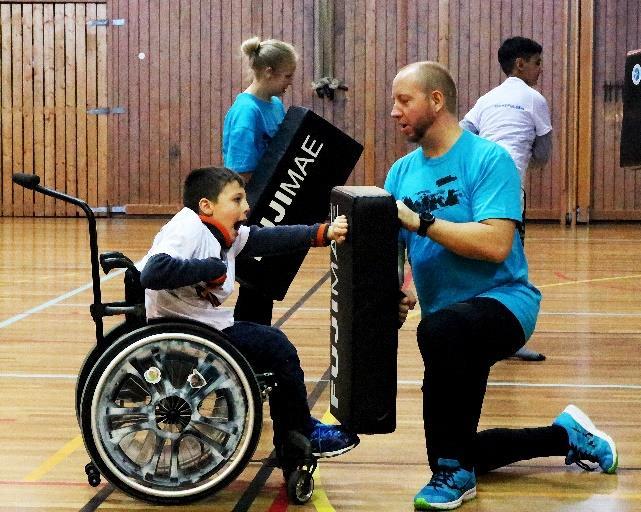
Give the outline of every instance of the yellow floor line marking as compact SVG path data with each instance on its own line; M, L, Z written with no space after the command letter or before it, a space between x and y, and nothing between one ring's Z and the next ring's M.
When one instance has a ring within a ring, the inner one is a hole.
M322 488L322 483L320 477L320 472L318 466L313 474L316 486L312 498L312 503L318 512L335 512L335 510L331 504L325 492ZM331 414L328 408L321 419L322 422L328 424L336 424L337 422L336 418Z
M330 424L336 424L338 423L337 419L333 416L328 408L321 419L322 424L323 423Z
M559 286L563 286L575 284L580 284L596 282L601 282L615 280L632 279L637 278L641 278L641 274L635 274L637 275L624 276L620 276L601 278L588 279L575 281L570 281L558 283L554 283L541 285L537 285L537 288L546 288Z
M335 512L335 510L331 504L324 490L318 487L314 489L314 493L312 496L312 503L318 512ZM315 481L318 480L320 484L320 477L318 467L314 473Z
M83 445L82 437L78 435L40 465L40 466L23 478L23 481L30 482L34 482L39 480L47 473L66 458Z

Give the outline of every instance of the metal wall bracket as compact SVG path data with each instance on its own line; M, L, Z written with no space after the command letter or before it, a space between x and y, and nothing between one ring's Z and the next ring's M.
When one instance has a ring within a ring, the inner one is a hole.
M590 208L589 206L584 208L578 207L576 209L576 223L579 224L588 224L590 221Z
M122 214L126 213L125 206L113 206L109 205L107 206L103 206L91 207L92 212L96 214L106 214L110 217L113 214Z
M109 26L125 26L125 19L111 19L113 20L105 19L96 19L87 21L87 25L90 27Z
M127 110L123 107L115 107L111 108L107 107L103 107L99 108L93 108L86 111L88 115L98 115L119 114L124 114Z

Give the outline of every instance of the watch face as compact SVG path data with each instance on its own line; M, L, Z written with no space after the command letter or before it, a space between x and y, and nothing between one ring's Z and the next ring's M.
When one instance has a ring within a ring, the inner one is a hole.
M419 227L416 233L421 236L426 236L427 230L435 221L435 217L430 212L425 213L419 216Z

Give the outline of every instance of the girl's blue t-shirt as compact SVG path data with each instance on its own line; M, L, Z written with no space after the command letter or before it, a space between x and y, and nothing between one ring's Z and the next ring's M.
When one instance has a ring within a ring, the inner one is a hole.
M519 175L512 159L504 148L464 130L447 154L434 158L427 158L420 147L394 163L386 178L385 189L417 213L432 212L435 217L453 222L478 222L489 219L502 219L521 220L520 196L521 192ZM400 236L406 245L423 316L451 304L477 297L491 297L503 303L519 320L527 340L533 334L542 295L528 280L528 267L521 241L515 228L511 251L506 260L498 264L459 256L427 237L402 229Z
M263 100L249 93L244 92L238 95L225 117L223 129L223 160L226 167L240 173L247 172L253 172L272 138L276 132L285 115L285 109L281 100L277 97L273 96L270 101Z

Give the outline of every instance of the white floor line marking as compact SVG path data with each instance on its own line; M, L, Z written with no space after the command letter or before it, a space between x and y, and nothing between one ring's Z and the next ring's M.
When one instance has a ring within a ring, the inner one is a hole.
M632 275L607 277L601 278L581 279L583 280L566 281L544 284L537 284L536 287L540 289L545 288L573 285L580 284L590 284L599 282L612 281L631 279L636 279L641 278L641 274L636 274Z
M633 384L590 384L556 383L537 383L517 382L489 381L488 386L500 387L549 388L571 388L594 389L620 389L641 390L641 384L637 385ZM418 386L422 385L422 381L418 380L404 380L398 379L397 384L403 386ZM306 382L311 383L320 382L316 379L305 379Z
M542 383L510 382L497 381L493 382L488 382L488 386L501 387L547 388L569 388L592 389L608 389L641 390L641 384L637 385L633 384L584 384L562 383ZM8 378L19 379L41 379L64 380L76 380L77 376L72 374L51 374L29 373L12 373L0 372L0 379ZM418 380L398 380L397 383L402 386L418 386L422 385L422 381ZM319 382L327 382L324 380L306 378L305 382L311 384L315 384Z
M17 379L35 379L33 380L42 379L65 380L76 380L78 375L70 374L52 374L30 373L6 373L2 372L4 373L0 373L0 378Z
M641 385L611 384L590 384L556 383L540 383L512 382L490 381L487 386L498 387L541 388L568 388L591 389L620 389L641 390ZM422 381L416 380L399 380L398 385L407 385L418 386L422 385Z
M42 311L47 308L87 290L92 288L93 284L94 283L90 282L76 289L63 294L55 298L1 322L0 323L0 329L7 327L35 313ZM114 278L124 273L124 269L119 269L100 279L101 283Z
M549 312L541 311L538 315L557 316L583 316L606 317L637 317L641 319L641 312L622 313L612 312L571 311L565 312ZM311 307L307 308L303 307L297 310L297 312L327 312L329 316L329 308L315 308ZM58 307L80 307L84 308L88 304L72 303L60 303L52 305ZM286 311L291 308L286 307L273 307L274 311ZM231 307L227 308L220 308L223 309L231 309Z
M641 318L641 312L631 313L600 312L592 312L586 311L588 312L540 312L539 315L558 316L586 316L619 317L636 317Z
M635 243L639 243L639 239L618 239L596 238L554 238L536 237L528 237L528 241L546 242L551 241L568 242L603 243Z
M329 306L324 308L300 308L296 311L315 312L327 312L329 317ZM65 303L63 304L53 304L54 306L61 307L86 307L88 304L72 303ZM276 311L288 311L291 307L274 307L273 310ZM221 309L234 309L230 307L226 307L224 308L218 308Z

